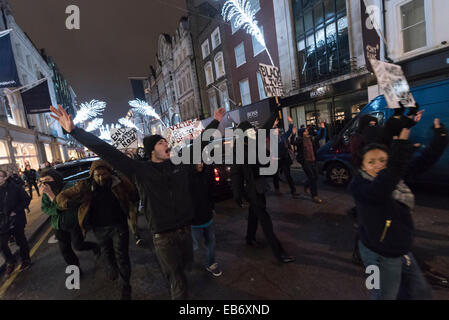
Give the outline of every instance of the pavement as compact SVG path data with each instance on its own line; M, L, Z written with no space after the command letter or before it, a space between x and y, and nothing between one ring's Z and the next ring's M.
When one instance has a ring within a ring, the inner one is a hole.
M217 244L216 253L223 275L217 279L205 270L205 252L201 249L195 252L195 263L188 277L190 298L196 300L362 300L368 299L364 269L352 263L351 258L354 241L354 232L352 224L345 212L354 205L351 196L345 189L332 187L320 181L319 192L324 204L314 204L307 195L302 195L299 200L291 198L286 184L281 183L282 196L269 191L267 198L268 210L272 217L275 232L286 250L298 259L293 263L283 264L276 261L259 226L257 238L265 247L259 248L248 247L245 243L247 208L238 208L231 199L216 204L217 215L214 220ZM79 256L84 274L80 290L68 290L65 286L66 277L65 266L57 245L49 240L54 232L45 232L51 225L47 222L35 237L42 241L32 258L33 267L19 274L15 280L6 287L1 300L116 300L120 294L118 283L107 280L104 271L104 261L94 259L92 252L80 252ZM447 194L423 190L416 194L417 205L414 214L416 228L415 255L425 270L449 276L449 198ZM170 298L166 280L162 275L151 242L151 237L144 218L140 216L139 223L145 243L144 247L137 247L131 238L130 245L130 255L132 267L131 284L133 288L133 300L164 300ZM434 299L449 300L449 288L433 285ZM301 171L294 169L293 173L295 181L299 186L304 179ZM95 240L92 235L88 232L88 240Z

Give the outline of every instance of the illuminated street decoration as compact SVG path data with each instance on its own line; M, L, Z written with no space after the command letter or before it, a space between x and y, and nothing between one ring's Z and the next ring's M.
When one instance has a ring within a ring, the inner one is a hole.
M236 29L243 28L246 32L254 37L264 48L268 55L272 65L274 65L272 58L266 46L263 34L257 24L259 23L255 19L256 10L252 9L251 8L250 0L228 0L223 6L222 11L222 15L225 21L231 22L232 19L234 19L234 26Z
M94 100L92 100L92 101L80 104L80 109L77 111L76 116L74 120L74 124L76 125L97 117L100 116L106 107L106 103L102 101Z
M126 118L120 118L118 121L123 127L128 128L134 128L138 131L141 132L141 130L130 120Z
M101 118L95 118L89 122L87 128L85 129L87 132L91 132L96 130L100 128L101 127L103 123L103 119Z
M129 101L129 104L132 108L132 112L140 114L144 116L148 116L153 117L159 120L161 120L159 116L156 112L153 107L152 107L145 101L138 99L134 99L136 100Z
M100 130L100 134L99 138L106 141L110 141L111 139L110 134L110 130L112 129L121 128L121 125L119 124L112 124L110 125L108 124L104 125L103 125L99 128Z

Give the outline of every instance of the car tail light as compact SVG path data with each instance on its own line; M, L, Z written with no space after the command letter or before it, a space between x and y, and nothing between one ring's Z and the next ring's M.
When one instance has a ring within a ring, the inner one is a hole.
M215 180L217 182L221 181L220 180L219 172L218 169L215 168L214 170Z

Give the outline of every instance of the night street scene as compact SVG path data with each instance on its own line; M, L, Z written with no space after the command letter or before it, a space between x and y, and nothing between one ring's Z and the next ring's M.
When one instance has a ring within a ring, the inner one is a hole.
M73 0L0 0L0 305L30 300L99 301L137 300L151 302L147 307L166 311L168 319L248 317L278 319L279 303L322 300L449 300L449 0ZM281 307L293 314L296 306Z

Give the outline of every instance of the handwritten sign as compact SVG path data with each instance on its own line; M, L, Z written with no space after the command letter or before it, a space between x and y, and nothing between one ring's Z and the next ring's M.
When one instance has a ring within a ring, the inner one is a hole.
M370 62L376 75L380 87L383 92L389 108L396 109L401 107L399 103L400 102L406 107L415 107L415 101L413 96L410 91L410 88L401 67L398 65L388 63L374 59L370 59Z
M137 140L138 142L137 130L133 128L120 128L116 129L112 129L110 130L111 134L112 146L113 146L118 149L137 148Z
M199 136L199 134L203 131L204 127L199 119L195 119L179 123L166 129L164 135L169 145L173 149L180 149L186 144L187 140L194 139Z
M265 93L267 97L279 97L283 95L283 86L280 72L279 68L272 66L260 63L259 66L259 72L261 76L263 82Z

